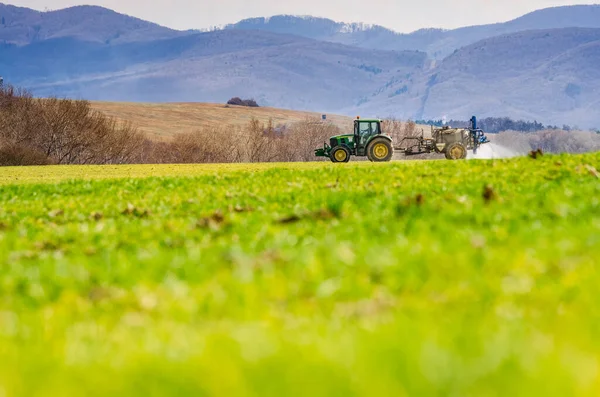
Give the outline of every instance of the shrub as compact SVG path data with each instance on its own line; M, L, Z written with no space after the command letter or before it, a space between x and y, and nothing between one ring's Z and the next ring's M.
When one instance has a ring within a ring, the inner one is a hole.
M0 142L0 166L16 166L39 165L48 165L53 163L45 154L30 148L21 146L15 143L6 141L4 142Z
M248 107L259 107L258 103L253 99L247 99L243 100L239 97L235 97L230 99L227 103L227 105L243 106Z
M243 101L242 99L238 97L233 97L235 98L231 98L227 103L229 105L243 106Z

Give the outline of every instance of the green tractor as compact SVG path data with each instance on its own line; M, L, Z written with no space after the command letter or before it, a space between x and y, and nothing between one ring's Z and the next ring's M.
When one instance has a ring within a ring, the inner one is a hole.
M344 163L349 161L351 155L358 156L366 156L370 161L377 162L386 162L391 160L394 153L392 138L382 132L381 124L383 120L375 119L363 119L357 118L354 122L354 133L335 136L330 138L329 144L325 143L323 148L317 149L314 154L318 157L326 157L335 163Z

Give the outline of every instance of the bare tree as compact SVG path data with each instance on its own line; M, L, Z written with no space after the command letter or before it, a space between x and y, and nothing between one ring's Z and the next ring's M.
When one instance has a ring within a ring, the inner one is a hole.
M42 155L46 157L46 163L67 164L87 164L128 163L135 159L145 137L129 123L121 123L91 108L91 104L87 101L52 98L48 99L35 99L28 92L10 87L1 87L0 92L0 138L5 148L11 147L12 154L16 152L35 154L37 164ZM24 156L23 161L31 157Z
M321 120L314 118L309 118L296 123L291 126L286 137L291 147L292 154L289 161L314 161L319 159L314 156L315 149L322 147L324 143L329 141L329 138L342 133L339 128L332 124L322 122Z

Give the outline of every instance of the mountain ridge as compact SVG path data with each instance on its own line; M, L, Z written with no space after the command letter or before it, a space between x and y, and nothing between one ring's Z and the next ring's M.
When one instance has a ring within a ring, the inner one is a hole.
M246 19L234 24L227 25L222 29L254 29L293 34L320 40L336 42L349 45L387 50L418 50L427 52L434 59L442 59L458 48L468 45L483 39L501 34L507 34L525 30L574 27L600 28L600 4L598 5L580 5L552 7L534 11L509 21L483 25L476 25L452 29L423 28L410 33L400 33L379 25L372 25L369 29L366 24L360 29L352 30L352 26L361 27L360 23L350 23L336 22L327 18L286 15ZM350 27L348 32L343 31L345 27Z
M45 40L66 37L76 38L83 41L101 42L106 44L141 41L150 41L156 39L186 35L190 32L174 30L99 6L76 6L53 11L38 11L27 8L0 3L0 20L2 28L0 30L0 40L7 44L12 44L22 46Z

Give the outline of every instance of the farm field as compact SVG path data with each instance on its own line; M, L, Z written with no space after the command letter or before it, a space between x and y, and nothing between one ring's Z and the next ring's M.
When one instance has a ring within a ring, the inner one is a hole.
M117 102L92 102L93 108L119 120L131 122L143 132L153 139L167 139L178 133L188 133L196 131L203 127L220 127L224 126L243 127L253 118L265 124L272 118L274 125L298 122L310 118L322 119L319 113L262 107L254 108L205 103L139 103ZM328 120L334 124L345 129L352 128L352 117L328 114Z
M163 396L167 395L236 396L597 396L600 392L600 272L600 153L500 160L442 161L332 164L326 163L234 165L90 166L0 168L0 396Z

